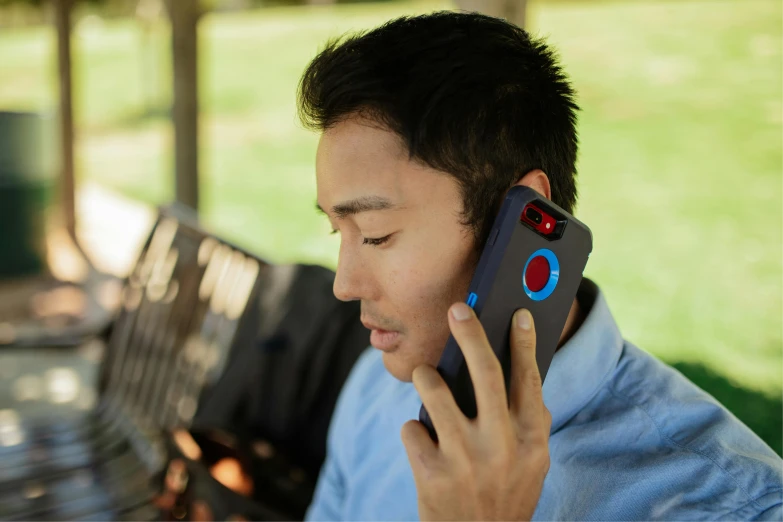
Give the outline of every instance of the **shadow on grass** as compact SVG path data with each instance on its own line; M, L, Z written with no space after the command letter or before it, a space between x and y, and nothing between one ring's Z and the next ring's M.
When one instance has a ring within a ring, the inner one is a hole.
M720 402L751 429L756 433L780 455L783 455L783 401L779 398L772 397L768 395L736 386L724 377L700 364L680 362L668 363L682 373L693 382Z

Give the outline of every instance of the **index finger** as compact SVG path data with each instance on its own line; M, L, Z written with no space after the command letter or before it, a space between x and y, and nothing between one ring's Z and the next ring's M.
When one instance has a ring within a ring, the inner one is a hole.
M536 334L534 321L530 311L521 308L514 314L510 336L511 364L510 399L510 409L518 425L522 428L537 428L543 421L543 410L542 381L536 358Z
M489 419L495 422L503 418L508 419L508 406L504 378L500 362L491 347L481 324L472 309L464 303L455 303L449 310L449 323L451 331L465 358L474 390L479 418Z

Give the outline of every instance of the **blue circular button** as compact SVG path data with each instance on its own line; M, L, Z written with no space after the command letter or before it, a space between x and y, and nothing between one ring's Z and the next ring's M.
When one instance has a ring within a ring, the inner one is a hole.
M550 249L539 249L530 256L525 265L522 276L522 284L525 292L533 301L541 301L549 297L553 292L558 282L560 269L558 260L555 254ZM526 281L526 275L532 261L542 256L548 263L550 270L549 276L545 286L538 291L534 291L529 288Z

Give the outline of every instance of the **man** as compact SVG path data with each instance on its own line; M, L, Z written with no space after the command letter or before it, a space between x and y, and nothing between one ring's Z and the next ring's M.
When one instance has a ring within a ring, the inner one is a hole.
M309 65L300 84L299 107L304 124L322 132L316 159L318 205L342 239L334 292L341 300L361 300L363 322L371 331L372 348L359 360L342 392L330 428L327 454L308 519L505 519L577 520L594 519L781 519L781 459L730 413L672 369L623 340L600 290L587 279L582 283L543 388L535 362L535 326L528 312L519 310L511 324L512 378L508 391L478 320L463 300L482 246L505 193L516 184L528 185L570 212L575 204L576 112L573 90L549 46L504 21L475 14L444 13L394 20L371 32L330 43ZM463 417L435 368L450 331L463 349L475 385L479 413L475 421ZM434 443L416 417L423 401L440 436Z

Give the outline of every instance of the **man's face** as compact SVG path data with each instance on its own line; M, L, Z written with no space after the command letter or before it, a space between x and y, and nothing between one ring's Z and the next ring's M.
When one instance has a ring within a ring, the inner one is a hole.
M457 182L450 176L410 160L405 146L397 135L366 120L351 117L323 133L319 144L316 161L318 203L342 238L334 292L340 300L361 300L362 321L371 331L371 344L382 351L385 367L397 380L410 381L413 369L422 364L436 366L448 336L447 310L452 303L464 299L477 259L472 231L461 223L462 200Z

